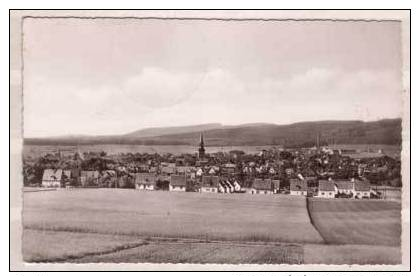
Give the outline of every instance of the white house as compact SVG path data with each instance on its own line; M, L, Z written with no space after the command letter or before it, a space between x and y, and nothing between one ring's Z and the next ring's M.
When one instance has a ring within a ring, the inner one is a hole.
M222 187L219 190L223 193L233 193L235 191L234 188L233 184L231 184L229 180L221 180L219 183L219 187Z
M212 166L208 172L208 173L212 175L216 174L216 169L213 167Z
M42 187L54 187L56 188L61 187L63 171L60 169L45 169L43 173L42 183Z
M239 183L237 183L239 182L235 180L233 184L234 184L234 188L235 192L237 192L241 191L241 187Z
M251 193L254 194L273 194L273 191L271 179L262 179L256 178L253 183Z
M356 180L354 184L354 198L359 198L357 199L366 198L370 198L371 190L370 183L367 181L360 181Z
M336 190L336 188L334 182L330 181L323 180L319 180L318 193L318 197L327 198L335 198Z
M176 191L185 192L186 190L186 183L187 179L185 175L171 175L169 187L169 191Z
M224 182L225 181L220 181L218 185L218 192L223 193L228 193L230 192L228 187L227 186Z
M195 171L195 167L189 166L177 166L176 169L176 173L179 174L184 174L189 175L194 173Z
M335 188L336 186L337 193L342 194L350 195L354 195L355 192L354 187L354 182L353 182L349 180L334 180Z
M291 195L300 196L307 196L308 186L307 187L307 182L306 180L298 179L290 179L290 193Z
M225 182L229 189L230 194L231 193L235 192L235 188L233 183L231 182L233 181L227 180Z
M155 187L157 179L156 175L153 173L137 173L135 176L135 185L136 189L143 190L155 190Z
M201 187L200 188L200 192L209 193L216 193L218 192L219 184L220 181L218 176L203 176L202 181Z
M198 176L202 176L203 175L203 171L202 168L198 168L197 172L196 170L196 175Z
M160 169L160 173L162 174L171 175L176 173L176 167L174 166L161 166ZM173 163L168 163L171 164Z

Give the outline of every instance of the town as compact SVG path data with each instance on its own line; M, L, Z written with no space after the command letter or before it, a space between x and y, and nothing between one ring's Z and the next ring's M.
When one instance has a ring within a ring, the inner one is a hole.
M178 192L226 193L275 194L287 194L301 196L327 198L347 198L366 199L370 198L393 199L401 199L401 161L379 152L364 152L346 149L332 149L327 146L316 145L310 148L284 149L273 147L255 154L248 154L240 150L206 154L204 135L200 134L197 154L174 154L124 153L109 155L105 152L79 152L63 154L60 150L54 153L48 153L40 157L24 157L23 175L25 187L60 188L123 188L153 191L162 190Z

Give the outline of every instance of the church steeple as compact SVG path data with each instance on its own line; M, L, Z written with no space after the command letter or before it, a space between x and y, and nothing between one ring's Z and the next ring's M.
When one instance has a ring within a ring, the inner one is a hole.
M200 136L200 140L199 144L198 155L199 159L204 159L205 155L204 140L203 133L201 133Z

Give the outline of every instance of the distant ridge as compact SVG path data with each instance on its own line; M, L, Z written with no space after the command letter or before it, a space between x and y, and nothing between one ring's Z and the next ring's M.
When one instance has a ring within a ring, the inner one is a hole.
M236 145L240 146L247 145L251 146L260 145L283 145L289 147L305 147L314 145L318 134L321 144L401 144L401 118L395 119L386 119L368 122L358 121L326 121L302 122L285 125L280 125L265 123L260 123L225 126L217 123L187 126L155 128L146 128L123 135L99 136L75 136L44 138L25 138L23 143L34 145L65 145L88 144L128 144L151 145L196 145L201 131L205 133L205 142L207 146L231 146Z
M124 135L126 137L138 137L136 138L148 137L159 136L173 134L187 133L191 132L211 130L212 129L223 128L222 124L218 123L214 123L210 124L205 124L186 126L166 127L146 128L135 131Z

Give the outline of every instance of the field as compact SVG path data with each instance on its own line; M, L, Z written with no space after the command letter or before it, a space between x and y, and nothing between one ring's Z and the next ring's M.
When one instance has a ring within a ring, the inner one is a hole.
M305 200L285 196L282 200L274 196L255 196L247 194L208 194L192 193L148 192L135 190L113 189L77 189L30 193L24 193L24 211L23 218L25 227L30 229L49 230L62 230L76 232L89 232L105 234L121 234L148 237L194 238L198 239L250 241L301 242L319 243L323 241L319 234L311 225L307 212Z
M401 204L397 202L360 200L333 200L309 199L309 208L314 225L328 244L362 244L369 245L400 246L401 226Z
M24 259L29 262L116 262L215 263L283 263L296 264L305 263L360 264L394 264L402 262L398 244L399 238L396 216L398 206L391 202L353 201L348 206L342 201L312 201L308 204L312 213L309 217L306 199L284 195L214 194L155 192L115 189L76 189L24 193L24 203L23 222L24 226L23 245ZM389 222L382 217L387 215L392 218ZM375 231L376 235L368 235L368 230ZM351 224L354 219L360 224ZM311 224L311 216L316 226ZM370 239L362 239L366 234ZM344 219L348 216L353 219Z

